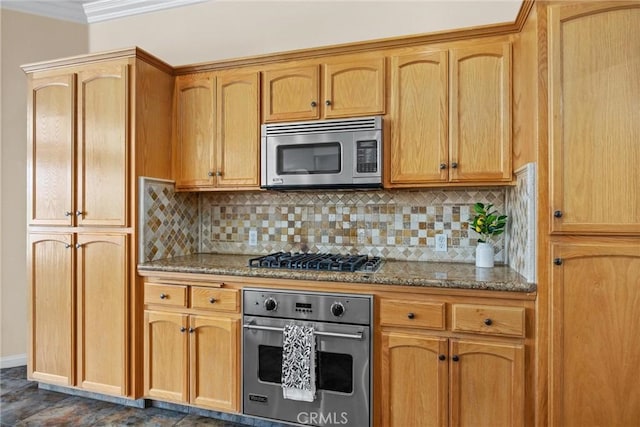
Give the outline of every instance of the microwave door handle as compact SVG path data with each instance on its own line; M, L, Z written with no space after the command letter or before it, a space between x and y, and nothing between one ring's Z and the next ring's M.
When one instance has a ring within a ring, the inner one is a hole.
M359 340L363 339L363 335L362 331L357 334L349 334L333 332L314 331L314 334L319 336L334 337L342 338L355 339ZM284 329L279 327L262 326L258 325L247 324L243 324L243 328L247 329L260 330L279 332L282 333Z

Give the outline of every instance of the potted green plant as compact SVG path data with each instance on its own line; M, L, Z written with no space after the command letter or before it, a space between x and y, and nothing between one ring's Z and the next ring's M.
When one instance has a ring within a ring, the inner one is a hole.
M479 234L478 245L476 251L476 267L494 267L494 248L492 238L504 233L507 222L507 215L500 214L493 209L493 204L484 204L479 202L474 204L473 208L475 215L471 224L471 228Z

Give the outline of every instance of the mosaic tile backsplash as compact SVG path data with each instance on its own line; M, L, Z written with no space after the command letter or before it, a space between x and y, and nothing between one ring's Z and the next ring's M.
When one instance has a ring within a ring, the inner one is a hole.
M478 201L494 204L496 209L509 215L508 231L496 241L495 263L507 263L531 282L535 282L535 165L531 163L517 172L517 186L486 189L447 189L356 191L198 193L175 193L172 181L141 178L141 221L142 227L140 252L144 261L202 252L259 255L279 251L294 251L360 253L391 259L474 263L478 236L469 226L473 203ZM435 252L435 236L443 232L447 237L447 252ZM249 245L249 234L254 229L257 234L257 245Z
M388 259L474 262L478 235L469 229L469 216L475 201L493 203L498 210L505 211L505 189L488 189L397 191L364 191L219 193L202 194L200 200L201 250L205 252L228 253L265 254L277 251L297 251L358 253L384 257ZM435 252L435 234L446 233L449 249L445 252ZM505 261L504 240L502 236L497 242L495 261L501 263ZM257 231L258 241L256 246L248 246L249 232L253 229Z

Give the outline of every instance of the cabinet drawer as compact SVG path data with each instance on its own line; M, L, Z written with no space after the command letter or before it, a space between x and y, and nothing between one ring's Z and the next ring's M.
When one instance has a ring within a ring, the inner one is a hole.
M453 304L452 311L452 330L459 332L476 332L490 334L523 337L525 332L525 309L522 307L505 307L482 305Z
M191 287L191 308L202 309L239 312L239 294L238 290L232 289L225 289L202 287L195 287Z
M380 305L380 321L381 325L392 326L404 326L444 330L445 328L445 303L441 302L419 302L400 300L382 299Z
M144 304L152 304L169 306L186 307L187 305L187 287L179 285L170 285L149 283L145 283L144 288Z

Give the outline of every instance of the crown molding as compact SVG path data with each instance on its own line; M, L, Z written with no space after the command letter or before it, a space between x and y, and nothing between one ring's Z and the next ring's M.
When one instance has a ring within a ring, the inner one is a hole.
M208 0L97 0L84 3L83 6L86 19L89 24L139 14L147 13L172 8L190 5L207 1Z
M28 1L20 0L1 0L1 7L5 9L56 19L78 23L86 24L87 20L81 3L77 1L46 1L32 0Z

